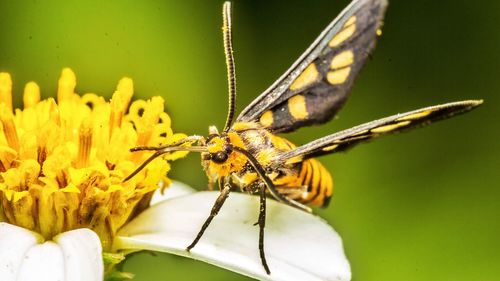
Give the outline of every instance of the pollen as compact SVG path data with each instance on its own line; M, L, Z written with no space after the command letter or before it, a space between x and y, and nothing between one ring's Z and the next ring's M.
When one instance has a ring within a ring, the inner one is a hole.
M129 77L121 79L109 103L105 98L92 93L81 95L75 93L76 77L71 69L65 68L59 79L56 98L41 99L39 86L34 82L29 82L24 88L22 109L13 109L11 76L7 73L0 73L0 220L38 232L48 239L62 232L79 228L90 228L98 234L105 250L110 248L114 237L120 227L147 206L152 194L158 187L158 183L162 181L168 185L169 179L165 176L170 169L169 161L182 157L185 153L168 154L162 159L156 159L136 176L123 184L123 179L150 156L150 152L129 152L130 148L143 145L154 146L172 143L185 135L172 133L170 117L164 111L164 100L160 97L154 97L149 100L137 100L132 102L133 82Z

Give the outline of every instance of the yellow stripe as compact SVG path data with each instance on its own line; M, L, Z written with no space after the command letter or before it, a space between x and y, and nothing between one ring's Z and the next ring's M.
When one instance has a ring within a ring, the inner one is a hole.
M371 132L374 133L383 133L395 130L396 129L407 125L411 123L410 121L404 121L394 124L387 125L372 129Z
M298 155L300 156L296 156L289 159L284 163L287 164L287 165L297 163L302 161L302 156Z
M331 145L323 148L322 150L326 152L332 151L333 150L338 147L338 144L333 144L335 145Z
M305 184L304 180L307 174L307 169L305 168L305 164L307 163L303 163L303 165L301 167L300 172L297 179L297 186L301 186L305 185Z
M254 122L235 122L231 127L232 130L237 131L242 131L259 128L258 124Z
M402 117L396 120L399 121L404 121L420 119L429 115L432 113L432 110L427 110L429 111L425 111L416 113L406 116Z
M304 161L303 163L307 164L306 168L307 170L306 179L305 177L304 185L307 185L309 190L309 188L312 175L312 172L313 168L311 163L309 162L311 161Z
M313 200L312 204L320 206L324 205L327 198L331 197L332 191L332 179L330 174L324 167L321 163L317 162L320 167L320 168L318 172L321 173L321 184L318 196Z
M333 189L333 180L331 175L329 171L323 166L323 175L325 179L324 182L325 183L324 186L326 189L326 193L327 197L330 197L332 195Z
M321 175L320 171L320 167L318 167L318 162L313 160L311 161L314 167L314 168L312 171L313 175L311 185L313 188L311 193L312 197L316 196L320 190Z

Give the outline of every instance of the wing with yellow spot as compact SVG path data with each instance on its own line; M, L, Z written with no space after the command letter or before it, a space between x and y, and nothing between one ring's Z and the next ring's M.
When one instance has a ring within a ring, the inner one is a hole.
M398 133L405 130L427 125L431 123L467 112L482 104L482 100L467 100L428 107L405 113L391 116L360 125L328 136L316 140L279 155L276 161L290 163L299 162L305 159L309 158L346 150L359 143L367 141L380 136L392 133Z
M255 121L274 132L285 132L292 131L302 126L326 122L331 119L342 106L347 98L355 77L364 64L374 47L377 35L379 33L387 4L387 0L354 0L320 35L298 60L293 64L289 70L261 95L242 111L237 120L241 122Z

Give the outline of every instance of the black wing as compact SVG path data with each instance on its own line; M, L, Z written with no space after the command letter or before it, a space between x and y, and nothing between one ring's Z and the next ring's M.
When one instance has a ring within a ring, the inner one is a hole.
M395 115L384 118L360 125L328 136L316 140L279 155L276 160L279 162L293 163L302 161L304 159L346 150L359 143L387 134L400 132L409 129L424 126L436 121L467 112L482 104L482 100L468 100L443 104L424 108L409 112Z
M292 131L300 127L318 123L323 123L331 119L342 106L347 98L354 79L375 46L376 37L379 33L387 4L387 0L354 0L320 35L313 43L285 74L241 112L236 121L245 122L257 121L267 128L274 132L285 132Z

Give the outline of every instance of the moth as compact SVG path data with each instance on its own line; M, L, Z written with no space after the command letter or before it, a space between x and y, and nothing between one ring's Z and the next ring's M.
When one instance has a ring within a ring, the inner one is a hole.
M189 151L201 153L203 167L210 182L219 185L220 193L209 215L191 244L186 247L188 251L195 247L231 192L236 189L260 196L260 209L257 223L259 227L259 250L261 262L267 274L271 273L267 263L264 248L264 231L266 216L266 201L269 196L283 203L307 212L311 212L310 206L326 207L332 195L332 178L329 172L315 157L347 150L355 145L385 135L423 126L439 120L467 112L481 104L483 100L466 100L427 107L373 121L317 139L301 146L297 146L277 134L290 132L305 126L324 123L332 119L345 103L355 78L374 49L377 37L381 34L381 29L387 4L387 0L354 0L333 20L311 45L281 77L234 118L236 92L235 65L233 56L231 22L231 2L225 2L223 6L223 39L228 77L229 99L228 115L222 131L210 125L208 137L193 135L169 145L154 147L136 147L130 151L155 151L140 167L124 180L130 179L156 157L175 151Z

